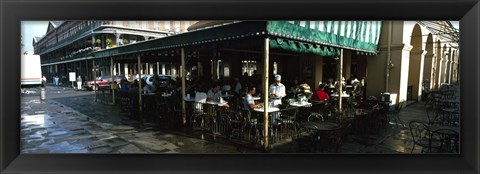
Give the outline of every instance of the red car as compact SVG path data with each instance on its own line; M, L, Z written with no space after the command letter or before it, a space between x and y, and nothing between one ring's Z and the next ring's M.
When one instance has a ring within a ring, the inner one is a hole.
M95 85L95 81L88 81L84 86L89 90L97 90L101 88L110 88L110 81L111 77L109 76L100 76L102 77L97 77ZM119 83L120 85L121 80L126 78L122 75L116 75L114 78L118 85Z

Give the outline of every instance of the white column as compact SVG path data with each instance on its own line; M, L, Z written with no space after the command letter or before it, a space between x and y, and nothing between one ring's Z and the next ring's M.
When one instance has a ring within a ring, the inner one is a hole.
M165 75L166 74L165 70L166 72L165 65L166 64L162 64L162 74Z
M269 135L269 129L268 104L268 87L269 65L269 38L265 38L264 41L264 69L263 88L264 104L264 149L267 150L269 145Z
M153 66L152 64L149 64L148 68L149 66L149 73L147 74L153 74L154 73Z
M125 77L126 78L128 79L129 77L128 76L129 68L128 70L128 65L126 62L124 65L124 69L125 75L124 73Z

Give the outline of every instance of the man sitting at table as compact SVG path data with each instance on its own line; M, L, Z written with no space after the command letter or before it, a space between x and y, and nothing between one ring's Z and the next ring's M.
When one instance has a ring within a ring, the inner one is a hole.
M316 92L315 90L315 95L313 95L313 100L321 101L324 102L330 100L330 98L328 94L324 91L324 88L327 86L324 84L320 84L319 88Z
M219 102L219 101L222 96L221 90L220 89L220 85L218 83L214 83L214 84L211 89L207 92L207 101L215 101Z
M220 102L222 97L222 91L220 89L220 85L218 83L214 83L213 87L207 92L207 101ZM229 105L225 103L220 106L229 108Z
M244 107L242 107L246 110L250 110L255 108L259 108L263 107L263 103L259 103L255 104L253 97L253 96L256 92L256 87L252 87L254 86L250 87L249 87L243 103Z
M285 86L281 83L281 76L279 75L275 75L275 82L269 86L269 95L272 99L274 107L282 104L281 99L282 98L286 96L286 90Z

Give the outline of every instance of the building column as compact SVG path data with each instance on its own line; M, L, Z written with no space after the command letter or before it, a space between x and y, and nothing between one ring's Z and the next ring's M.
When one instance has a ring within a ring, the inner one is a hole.
M344 56L343 54L344 58L343 56L344 60L343 61L343 76L345 79L346 80L350 79L351 75L351 66L352 52L350 51L344 51Z
M442 70L443 66L442 67L443 58L442 54L438 54L437 57L437 68L435 74L436 72L436 84L435 88L440 88L440 86L442 82L442 72L441 74Z
M423 76L423 80L428 80L429 82L429 84L428 89L429 89L433 88L434 82L433 83L434 73L434 60L433 62L434 54L432 53L426 53L424 57L424 63Z
M450 50L449 49L448 61L446 73L448 75L446 76L447 80L446 78L447 83L449 83L450 85L451 81L451 75L453 63L453 52Z
M440 63L441 63L441 67L439 76L440 80L439 83L439 87L441 87L441 84L444 83L445 83L446 79L446 72L445 74L446 70L447 60L447 56L445 52L442 52L442 59Z
M315 73L313 79L314 77L314 86L312 87L312 91L316 91L313 89L317 89L319 84L323 79L323 57L319 56L316 56L315 59L315 64L314 71Z
M452 69L453 69L452 74L452 82L454 83L458 83L458 72L459 74L458 66L459 62L458 61L458 51L456 51L452 54L454 55L453 58L454 61Z
M92 50L95 51L95 35L93 35L91 36L92 46Z
M366 90L366 96L378 96L384 92L397 93L397 99L396 103L402 100L406 100L407 94L408 80L409 64L410 52L413 46L407 46L403 44L392 44L390 48L391 48L391 64L389 72L388 88L385 92L386 80L386 71L388 59L387 54L388 45L381 45L381 49L380 53L376 56L371 56L367 57L367 76L365 80Z
M166 69L165 64L162 64L162 72L161 70L163 76L164 75L166 74ZM184 69L186 69L185 67Z
M425 55L427 52L423 50L416 50L410 52L409 68L408 75L408 86L413 86L412 89L412 100L420 101L421 97L422 87L423 78L424 74L423 75L424 67L424 59Z
M116 44L117 46L122 45L123 45L123 40L120 40L120 38L121 34L117 33L115 33L116 40Z

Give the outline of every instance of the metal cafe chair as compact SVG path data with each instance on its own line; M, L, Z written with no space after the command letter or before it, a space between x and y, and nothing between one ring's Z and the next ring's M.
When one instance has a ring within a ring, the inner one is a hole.
M438 129L440 130L435 130L434 133L438 134L440 138L440 143L439 152L452 153L459 153L459 133L453 130L449 129Z
M275 136L277 141L279 141L288 137L291 137L299 126L297 126L296 117L297 119L298 108L296 107L291 107L289 108L283 109L278 112L280 112L279 123L278 125L271 125L275 127Z
M343 127L340 127L336 129L330 131L322 132L321 138L318 140L319 150L322 152L339 152L339 150L346 140L352 124L347 124Z
M246 122L243 130L248 130L247 133L247 141L252 142L256 143L255 144L260 142L260 137L261 139L260 133L261 135L258 119L255 114L251 114L253 113L249 110L243 109L240 110L240 115ZM253 139L251 138L252 136L252 130L254 134L253 136Z
M241 109L237 108L232 108L226 112L222 113L222 117L224 117L227 119L226 122L226 134L227 138L231 139L235 138L242 139L245 129L247 123L246 120L248 118L243 117L241 113Z
M405 126L401 120L399 116L401 115L399 114L403 108L406 102L404 101L406 100L402 100L396 105L395 110L391 111L387 111L389 112L387 113L389 117L388 116L389 120L390 121L395 120L395 124L397 127L397 129L399 124L403 127Z
M413 142L413 146L411 152L412 154L416 146L418 146L422 147L421 153L430 152L434 152L435 148L437 151L441 146L440 138L438 134L434 132L430 131L428 125L420 121L418 121L414 120L409 123L409 127Z

